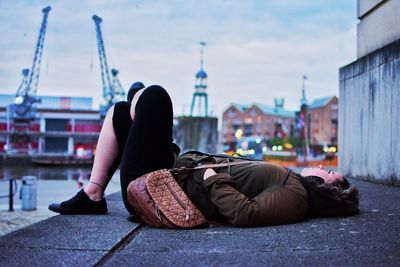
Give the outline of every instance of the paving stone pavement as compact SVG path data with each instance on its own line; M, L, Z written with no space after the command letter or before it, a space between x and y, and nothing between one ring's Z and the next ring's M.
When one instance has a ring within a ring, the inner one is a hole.
M0 240L0 266L116 266L120 265L135 266L400 266L400 188L382 185L356 180L351 181L360 188L361 195L361 215L345 218L313 218L297 224L255 228L234 228L227 226L190 230L155 229L129 221L127 214L120 199L120 192L106 197L110 208L108 215L90 216L86 215L72 216L56 216L3 236Z
M4 211L0 211L0 236L4 235L30 225L37 222L44 220L51 217L56 215L54 213L49 211L44 210L26 211L16 210L12 212Z
M72 180L37 180L37 201L36 210L28 211L21 211L21 201L19 198L19 191L14 197L14 211L10 212L7 210L9 209L8 198L4 198L0 199L0 236L4 235L35 223L57 215L57 214L48 210L48 205L53 202L60 202L69 198L75 194L80 188L77 187L77 183ZM115 176L111 180L105 194L111 194L120 190L119 177ZM21 185L20 179L18 182L18 189ZM5 189L2 187L2 194L4 194ZM84 184L88 182L85 180Z

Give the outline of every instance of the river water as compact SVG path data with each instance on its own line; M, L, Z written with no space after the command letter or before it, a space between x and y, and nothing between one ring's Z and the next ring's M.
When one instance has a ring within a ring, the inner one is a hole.
M0 166L0 180L7 179L11 178L19 180L24 176L36 176L38 180L77 180L81 179L86 180L89 178L91 171L91 166L64 167L54 166L44 167L30 166L26 167L22 166Z

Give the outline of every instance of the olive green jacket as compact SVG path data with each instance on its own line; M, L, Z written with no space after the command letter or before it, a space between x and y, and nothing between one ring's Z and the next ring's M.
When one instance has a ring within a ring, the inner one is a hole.
M188 152L178 157L175 163L176 167L192 167L204 164L246 161L246 164L236 165L226 167L212 168L218 173L204 181L203 177L205 169L195 170L174 174L175 178L192 201L202 212L208 220L223 223L227 222L238 227L249 227L293 223L304 220L308 212L308 204L307 193L296 174L281 166L261 161L252 161L224 156L203 154L199 152Z

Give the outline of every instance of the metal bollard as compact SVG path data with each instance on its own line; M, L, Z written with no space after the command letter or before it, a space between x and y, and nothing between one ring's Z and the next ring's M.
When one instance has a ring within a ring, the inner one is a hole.
M23 176L22 179L22 184L20 193L21 203L21 209L25 211L36 210L37 195L36 190L37 192L37 185L36 187L37 182L37 178L34 176Z
M9 179L9 210L10 212L14 211L13 204L14 189L13 187L14 183L14 179L10 178L12 179Z

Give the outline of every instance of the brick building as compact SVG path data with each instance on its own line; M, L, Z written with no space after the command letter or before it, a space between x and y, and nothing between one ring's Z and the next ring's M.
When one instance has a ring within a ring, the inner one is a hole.
M274 108L264 104L255 103L247 105L236 104L232 104L224 111L222 121L222 140L225 150L234 150L238 140L242 137L260 137L269 140L278 137L290 137L293 131L295 116L295 111L284 110L283 101L275 100ZM309 139L311 145L337 144L338 136L338 98L335 96L331 96L316 99L307 107L309 130Z
M310 132L310 144L312 145L333 144L337 144L338 136L338 98L334 96L327 97L316 99L308 106L308 113Z
M275 100L275 106L273 107L263 104L255 103L247 105L236 104L232 104L223 112L222 125L222 141L224 146L224 150L234 150L238 140L242 137L248 137L255 136L267 139L272 139L276 137L286 137L291 135L294 122L295 112L284 109L284 102L283 99L281 101Z

